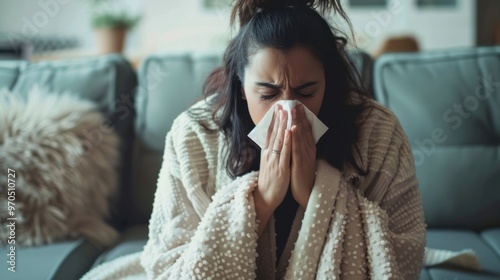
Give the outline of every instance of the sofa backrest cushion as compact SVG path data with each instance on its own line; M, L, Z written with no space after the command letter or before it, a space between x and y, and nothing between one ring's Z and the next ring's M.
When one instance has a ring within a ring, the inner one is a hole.
M169 130L174 119L182 112L187 109L198 100L202 99L202 87L206 78L214 69L222 64L222 52L214 51L207 52L158 54L150 56L143 61L138 72L139 82L139 88L136 105L137 117L135 125L137 134L135 143L133 165L134 173L132 198L134 198L133 207L135 213L130 218L133 223L147 223L151 214L154 195L156 189L159 170L161 166L166 134ZM372 61L366 53L354 53L350 53L353 62L363 75L362 79L366 86L370 88Z
M120 193L112 203L113 207L111 211L112 215L110 222L114 227L124 227L126 214L124 210L126 206L124 197L131 185L131 160L132 142L134 137L133 122L135 117L134 96L137 85L137 77L133 69L122 55L108 55L99 57L90 58L40 62L36 63L0 61L0 88L8 88L24 97L34 85L38 85L50 92L58 93L71 92L96 103L109 122L107 125L112 125L119 136L121 144L120 149L119 185ZM98 140L100 135L96 134L87 136Z
M423 200L426 222L431 227L452 227L478 229L500 224L500 47L485 47L487 48L460 49L413 54L387 54L376 60L374 70L374 95L377 100L392 110L399 119L408 136L414 155L417 175Z
M134 212L129 218L132 223L139 224L147 223L151 215L154 193L156 189L159 170L161 166L166 134L170 130L173 120L181 113L202 97L202 86L208 74L222 63L222 53L214 51L214 52L156 54L148 57L142 62L138 70L139 86L136 102L137 117L135 123L136 136L134 148L133 171L133 189L130 195L133 199L132 204Z

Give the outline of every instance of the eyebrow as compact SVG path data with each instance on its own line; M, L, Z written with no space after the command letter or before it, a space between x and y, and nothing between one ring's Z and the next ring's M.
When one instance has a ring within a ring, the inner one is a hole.
M278 85L270 83L262 82L256 82L256 85L262 86L274 89L280 89L284 86L281 85ZM317 84L317 81L313 81L315 82L308 82L301 85L292 89L296 90L300 90L316 84Z

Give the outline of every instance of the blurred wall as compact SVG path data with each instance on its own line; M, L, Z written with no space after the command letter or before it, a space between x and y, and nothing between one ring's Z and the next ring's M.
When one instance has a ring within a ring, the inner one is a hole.
M379 47L386 36L394 36L406 34L410 34L415 36L419 42L421 49L426 50L456 47L467 47L475 45L476 22L476 0L457 0L457 6L452 8L421 8L416 6L416 0L388 0L388 4L386 8L382 9L369 7L370 8L353 8L346 5L346 11L350 17L353 25L357 31L358 42L358 46L372 52Z
M28 39L35 36L39 37L56 35L57 36L68 36L79 39L81 46L79 51L88 52L92 52L96 50L94 39L94 35L90 23L90 10L87 0L0 0L0 33L7 34L16 33L22 36L8 36L16 38L16 40ZM140 44L138 38L136 29L130 35L127 41L127 49L138 49ZM141 1L139 0L126 0L129 1Z
M18 33L28 39L34 36L52 35L71 36L79 38L84 49L91 49L94 47L92 33L90 26L89 15L88 9L83 0L65 0L61 1L55 0L17 0L13 1L9 0L0 0L0 32L5 33L13 32ZM21 39L23 38L15 37Z
M476 45L476 0L457 0L458 6L452 9L418 9L414 0L389 0L389 6L383 9L371 8L345 8L355 28L358 46L369 51L375 50L386 36L404 34L414 34L419 41L422 49L433 49ZM232 34L228 26L229 18L229 8L218 10L208 11L202 7L203 0L130 0L142 4L144 17L140 24L129 35L126 48L127 52L147 53L168 50L204 49L211 48L224 48ZM23 32L29 36L34 33L39 35L50 34L70 35L79 37L82 43L82 50L88 52L95 50L94 38L89 20L90 14L85 0L0 0L0 32ZM332 23L338 22L333 18Z
M203 9L202 0L185 0L181 1L169 0L144 0L144 20L141 25L140 30L142 40L142 48L148 52L152 51L171 50L198 49L211 49L224 48L231 36L231 31L229 28L229 13L230 7L227 5L220 9L210 10Z

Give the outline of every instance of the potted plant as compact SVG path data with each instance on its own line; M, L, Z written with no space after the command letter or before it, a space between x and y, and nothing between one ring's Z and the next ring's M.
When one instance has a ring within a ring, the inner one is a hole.
M140 20L140 15L134 15L127 10L127 7L125 2L121 0L89 0L91 5L91 11L92 15L91 20L91 24L94 31L99 52L100 53L121 53L124 48L127 31L136 26Z

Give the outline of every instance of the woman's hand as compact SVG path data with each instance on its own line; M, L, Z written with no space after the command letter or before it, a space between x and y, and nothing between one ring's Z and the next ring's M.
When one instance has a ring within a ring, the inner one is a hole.
M266 144L261 153L260 168L257 189L253 192L257 216L260 221L259 230L258 232L260 237L270 217L276 208L280 205L284 198L290 185L291 171L290 169L291 165L290 161L291 153L291 131L286 129L287 123L287 115L280 106L276 106L275 112L267 134Z
M296 108L292 110L292 145L291 168L291 188L294 199L305 209L310 196L316 175L316 147L312 132L312 127L307 119L303 105L299 104Z

